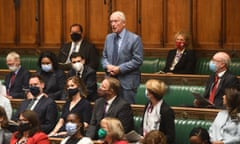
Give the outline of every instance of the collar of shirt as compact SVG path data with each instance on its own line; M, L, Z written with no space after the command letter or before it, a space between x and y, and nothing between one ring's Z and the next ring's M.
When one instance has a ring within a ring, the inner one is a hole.
M76 51L78 52L80 48L82 42L82 38L79 42L72 42L71 48L72 52L74 52L73 49L74 49L74 45L76 45Z
M37 96L35 101L31 108L29 109L32 110L33 110L37 104L40 99L44 96L43 92L41 95Z
M119 40L118 45L119 43L119 49L121 45L125 34L126 33L126 29L125 28L118 34L119 36Z
M115 100L117 96L114 96L114 97L108 100L107 102L109 106L111 105L114 100Z
M220 79L224 74L225 74L226 70L224 71L223 71L217 74Z
M17 69L14 73L16 76L19 71L21 67L21 65L19 65L19 67Z

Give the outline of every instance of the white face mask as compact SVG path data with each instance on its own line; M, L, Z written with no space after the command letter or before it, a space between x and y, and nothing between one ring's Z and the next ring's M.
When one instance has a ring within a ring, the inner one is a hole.
M14 72L19 68L15 65L11 66L8 66L9 70L13 72Z
M83 67L83 64L81 62L77 62L77 63L72 64L72 68L76 71L78 71L76 72L82 71Z

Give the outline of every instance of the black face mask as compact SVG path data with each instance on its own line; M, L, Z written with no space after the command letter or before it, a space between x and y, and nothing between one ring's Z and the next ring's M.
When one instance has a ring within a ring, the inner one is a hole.
M31 124L29 123L20 123L18 127L18 131L21 132L27 131L27 130L31 129Z
M68 96L71 97L77 94L78 91L79 93L79 89L77 88L73 88L75 89L68 89Z
M39 87L38 87L32 86L34 87L30 87L30 91L33 96L35 97L39 95L40 94L40 90Z
M72 41L76 42L80 40L82 38L81 34L77 33L72 33L71 36Z
M98 96L101 97L105 97L109 95L110 95L110 94L109 90L103 90L100 88L98 88L97 91Z

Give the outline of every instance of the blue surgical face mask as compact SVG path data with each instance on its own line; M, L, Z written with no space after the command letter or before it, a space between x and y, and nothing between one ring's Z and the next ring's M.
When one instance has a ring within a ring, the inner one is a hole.
M217 68L216 64L212 61L210 61L209 65L209 69L214 72L216 72Z
M66 126L67 135L71 136L74 135L77 131L77 124L76 123L68 122L67 121L65 128Z
M107 131L102 128L101 127L98 131L98 138L100 139L104 139L106 137L107 133Z
M42 64L41 67L43 71L48 72L52 70L52 64Z

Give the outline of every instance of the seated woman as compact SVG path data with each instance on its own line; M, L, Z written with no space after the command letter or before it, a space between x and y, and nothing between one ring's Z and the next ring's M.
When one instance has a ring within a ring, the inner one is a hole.
M217 115L209 130L209 133L211 141L214 144L239 144L240 142L240 91L234 88L229 88L225 90L225 94L223 97L223 103L226 107L226 110L220 111Z
M189 35L187 33L180 31L175 34L175 37L176 49L171 50L169 51L167 56L165 68L164 67L163 72L167 73L184 74L190 74L194 73L196 61L196 59L195 55L193 51L188 49L190 41L189 39Z
M64 89L66 78L66 76L63 70L58 68L57 58L55 54L51 52L42 52L38 60L38 65L40 69L38 72L38 74L42 77L45 84L44 91L48 96L54 100L66 99L63 96Z
M10 141L10 144L50 144L47 135L40 130L40 123L37 115L34 111L28 110L26 110L22 112L19 117L19 126L18 131L13 134Z
M78 77L74 76L68 78L66 84L67 82L66 86L68 97L68 98L67 102L63 105L62 109L62 113L60 118L57 124L53 130L49 135L50 136L58 136L62 135L62 136L66 135L66 131L64 126L66 123L66 119L68 114L71 113L77 113L81 118L82 119L84 128L87 128L90 120L91 119L91 115L92 109L89 101L85 98L87 94L86 92L86 88L83 82Z
M160 131L156 130L154 130L150 131L149 133L147 133L142 142L142 144L167 144L166 142L166 138L164 134Z
M0 144L8 144L10 143L10 139L12 134L9 129L10 127L9 128L9 123L5 109L1 106L0 107Z
M98 131L98 137L101 139L103 139L104 143L109 144L128 144L128 143L125 139L124 129L121 122L118 119L109 117L106 117L102 119L100 123L101 128Z
M193 128L190 133L189 136L189 143L192 144L211 144L210 139L210 137L208 131L206 129L199 127L195 128Z
M82 123L79 115L75 113L70 113L67 117L66 129L68 137L66 137L63 141L62 139L61 144L93 144L93 142L90 138L86 137L83 137L84 130L83 125L83 123Z
M170 107L163 99L163 97L165 93L167 87L164 82L158 80L152 79L151 79L146 82L146 95L149 100L149 101L146 105L144 110L143 121L143 128L142 135L144 136L149 132L152 130L158 130L164 133L166 137L167 141L168 144L173 144L175 140L175 125L174 120L175 118L173 110Z

